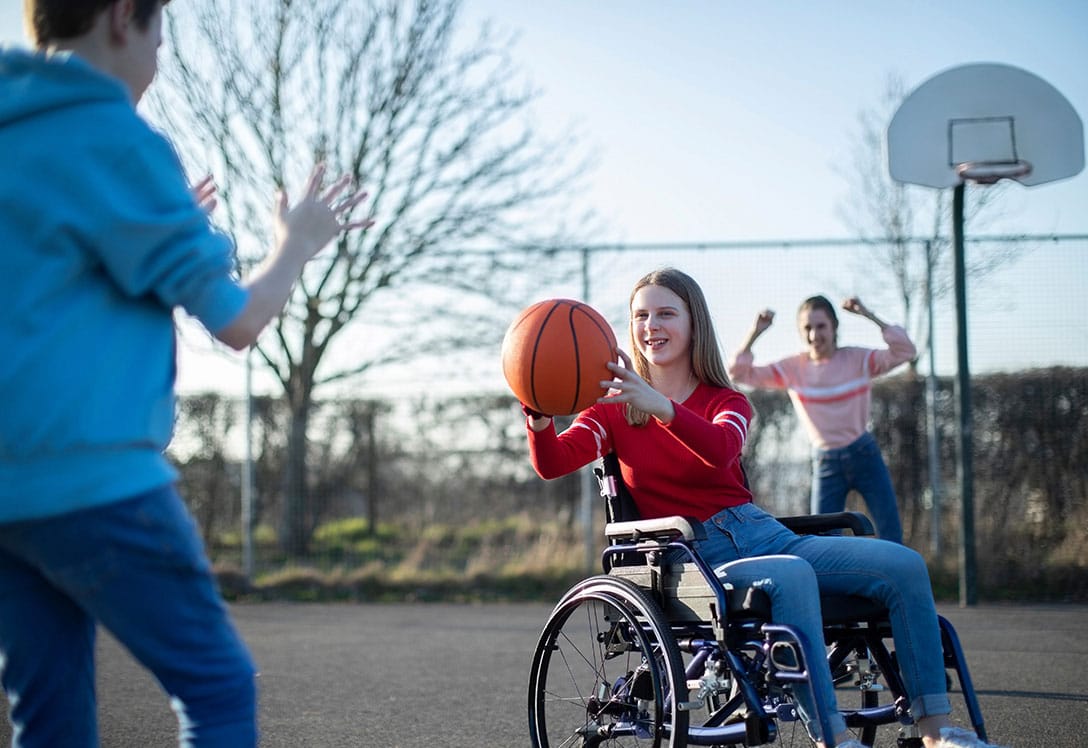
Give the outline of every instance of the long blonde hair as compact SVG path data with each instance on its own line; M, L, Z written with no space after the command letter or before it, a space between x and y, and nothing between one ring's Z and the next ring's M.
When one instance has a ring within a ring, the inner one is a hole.
M674 268L666 267L651 272L642 277L633 287L629 301L629 310L638 291L647 286L660 286L673 292L686 304L692 323L690 354L691 370L698 382L720 387L732 387L721 353L709 308L702 290L696 281L685 273ZM641 352L630 321L628 325L633 361L636 373L652 385L649 363ZM645 425L649 419L648 414L628 404L625 413L627 421L632 425Z

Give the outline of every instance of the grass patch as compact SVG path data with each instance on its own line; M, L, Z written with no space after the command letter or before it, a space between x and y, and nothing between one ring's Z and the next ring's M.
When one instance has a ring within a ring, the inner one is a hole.
M371 533L364 518L351 518L319 527L313 535L312 552L307 558L287 562L278 556L273 536L265 532L256 550L258 570L249 581L241 571L240 548L228 543L213 549L216 573L225 598L232 600L346 601L392 602L415 601L485 602L494 601L555 601L574 583L590 574L586 573L582 532L557 521L538 521L525 514L461 525L435 524L419 527L382 524ZM1088 577L1079 563L1049 564L1045 568L1019 569L1007 558L999 570L988 564L977 582L979 600L998 602L1088 602ZM948 556L930 562L930 576L936 600L948 603L959 599L959 572L954 558Z
M274 546L258 550L261 568L250 582L241 571L237 548L218 548L216 571L224 597L231 600L352 601L449 601L462 602L554 600L585 574L581 532L554 522L539 523L522 515L463 525L429 525L420 530L384 524L371 534L364 519L352 518L320 527L314 533L311 553L306 559L285 563L277 563Z

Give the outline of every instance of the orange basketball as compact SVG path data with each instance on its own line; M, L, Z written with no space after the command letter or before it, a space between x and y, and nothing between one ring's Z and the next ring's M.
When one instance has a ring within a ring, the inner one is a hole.
M606 364L617 359L617 343L610 325L595 309L581 302L568 299L549 299L529 306L518 315L505 334L501 351L503 373L511 389L521 402L535 410L548 415L570 415L585 409L606 393L599 382L614 378Z

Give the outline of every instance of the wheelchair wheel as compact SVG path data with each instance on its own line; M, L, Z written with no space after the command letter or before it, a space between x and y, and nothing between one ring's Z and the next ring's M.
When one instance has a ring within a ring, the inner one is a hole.
M532 745L538 748L649 746L671 748L686 747L688 723L686 682L680 652L659 607L640 588L626 580L597 575L572 588L557 604L544 628L533 657L528 694L529 727Z

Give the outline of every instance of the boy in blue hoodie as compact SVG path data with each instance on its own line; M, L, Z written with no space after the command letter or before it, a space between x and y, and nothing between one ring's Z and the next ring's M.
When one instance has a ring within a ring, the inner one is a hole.
M343 178L324 186L324 169L315 167L302 198L292 208L283 194L274 215L276 241L264 265L243 283L231 277L233 247L209 223L205 210L215 197L207 182L192 191L171 145L140 118L134 108L156 73L164 0L25 0L25 20L37 51L0 50L0 151L7 162L0 174L0 296L6 304L0 319L0 520L0 681L8 694L15 746L97 746L93 657L96 622L106 627L160 682L178 713L182 745L236 747L256 744L254 665L221 599L195 526L174 486L176 474L163 455L174 419L175 334L172 310L180 307L235 350L251 346L265 325L281 312L307 260L342 231L367 228L372 222L352 219L352 210L366 198Z

